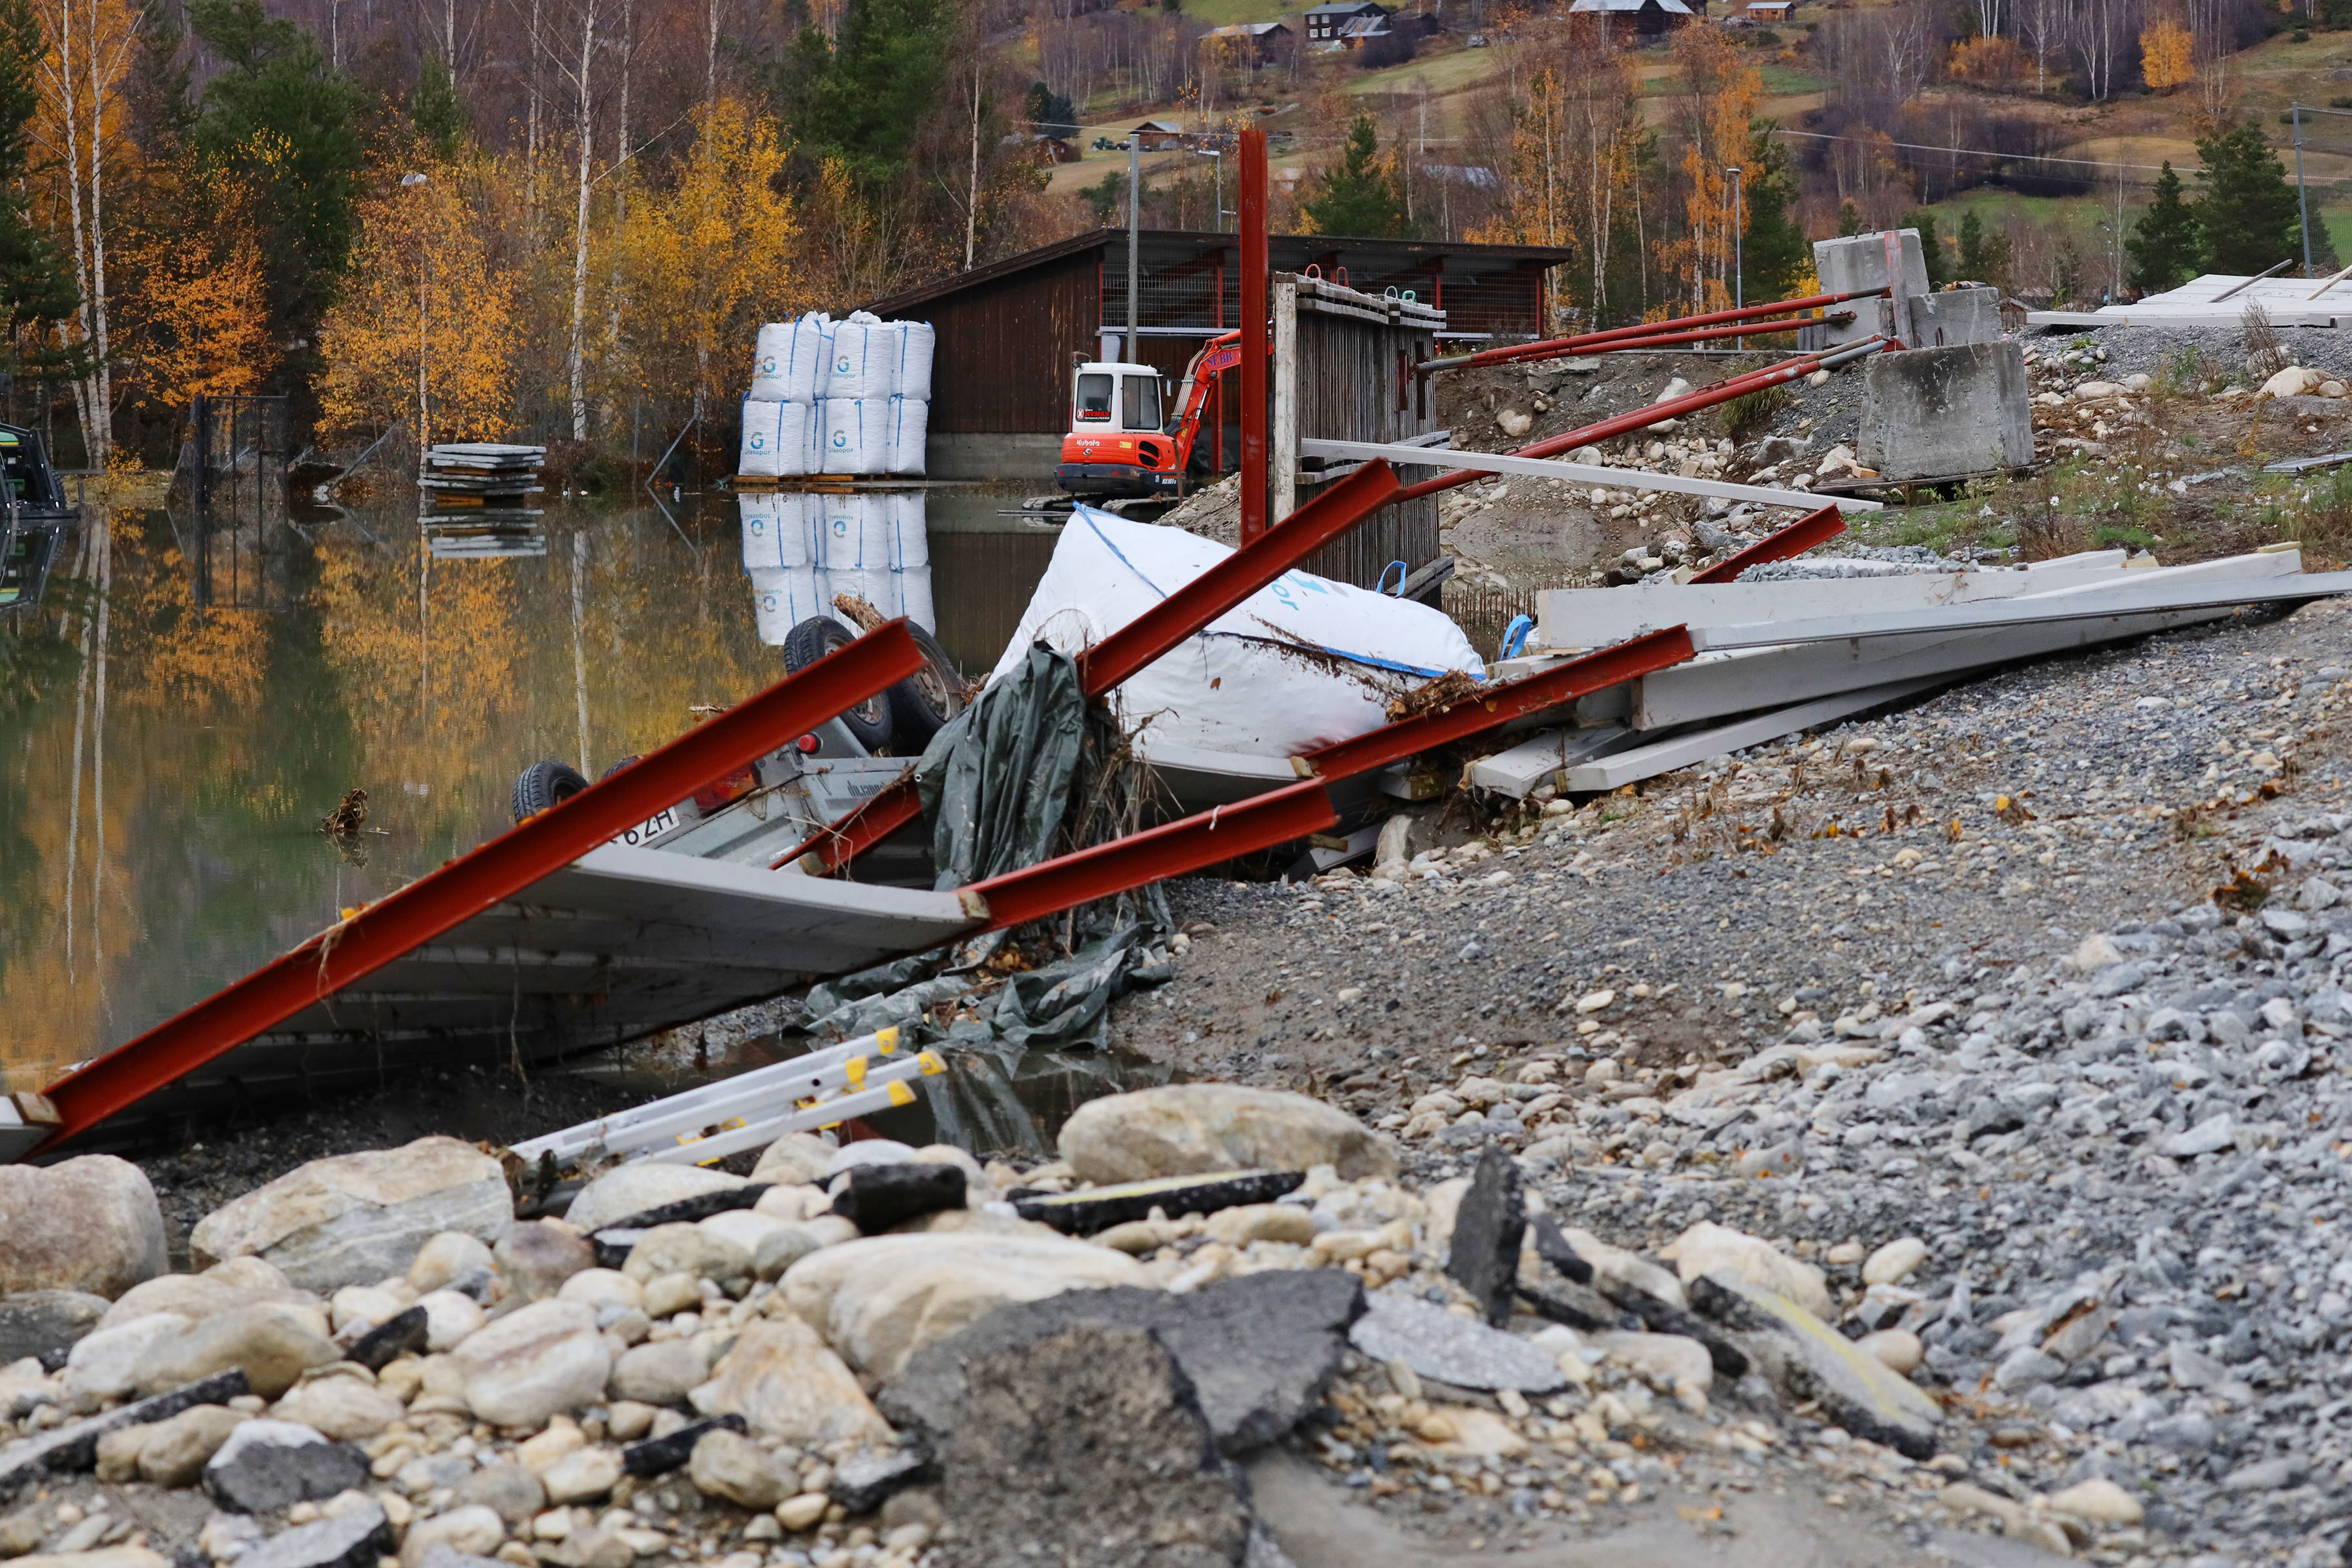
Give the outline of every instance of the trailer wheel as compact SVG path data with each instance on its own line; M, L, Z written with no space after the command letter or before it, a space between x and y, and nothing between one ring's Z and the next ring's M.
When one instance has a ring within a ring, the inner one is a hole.
M550 759L538 762L524 769L515 779L511 795L511 815L519 824L588 789L590 782L577 770L563 762Z
M921 670L889 688L893 736L900 752L911 755L918 752L964 708L964 682L948 655L930 634L909 619L908 628L926 661Z
M856 633L831 616L812 616L791 628L782 647L787 672L797 672L853 641ZM879 753L893 739L892 705L888 692L877 692L838 716L854 739L869 752Z
M641 760L641 755L633 753L615 762L600 775L600 781L609 778Z

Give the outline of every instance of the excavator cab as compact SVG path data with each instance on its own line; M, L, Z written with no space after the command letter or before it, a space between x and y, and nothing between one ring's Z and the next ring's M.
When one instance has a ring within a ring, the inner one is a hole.
M1169 434L1163 423L1163 382L1155 366L1114 362L1083 362L1074 368L1070 433L1066 437L1055 479L1064 489L1082 495L1141 497L1177 491L1188 444Z

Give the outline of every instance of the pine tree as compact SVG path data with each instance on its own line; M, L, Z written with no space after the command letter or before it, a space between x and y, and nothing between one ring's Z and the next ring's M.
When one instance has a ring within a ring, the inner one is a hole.
M2196 143L2204 166L2199 176L2204 190L2192 208L2203 237L2203 270L2250 276L2301 253L2297 200L2283 167L2255 122L2250 121L2233 129L2211 133Z
M939 101L950 68L959 13L950 0L846 0L835 38L829 46L823 27L804 27L772 79L781 119L793 127L801 153L814 162L840 159L869 190L894 184L907 174L908 151Z
M1861 219L1856 203L1849 199L1841 204L1838 218L1838 233L1840 237L1850 237L1861 233Z
M191 0L186 11L193 30L226 68L205 86L194 135L198 150L215 164L247 180L273 228L262 247L268 268L274 325L282 337L310 337L344 270L357 230L357 205L363 152L358 125L361 97L349 79L330 68L311 34L293 22L267 17L258 0Z
M36 321L59 320L73 311L77 297L63 261L37 230L25 204L23 190L31 152L27 128L37 108L37 75L47 51L40 24L29 0L0 0L0 355L4 355L18 327Z
M1971 209L1963 215L1958 230L1958 268L1960 279L1989 283L2004 290L2011 287L2011 250L2007 236L1990 231L1977 212Z
M1342 163L1326 172L1315 198L1302 205L1302 211L1313 223L1316 233L1360 237L1400 237L1412 232L1395 181L1379 163L1376 128L1370 114L1359 115L1351 124Z
M467 117L453 73L436 53L428 53L419 59L417 86L411 102L412 119L416 129L436 157L446 163L455 159L466 142L468 127Z
M2137 218L2125 247L2132 260L2126 278L2128 287L2140 294L2158 292L2175 288L2196 272L2200 246L2198 217L2182 200L2183 183L2167 160L2154 186L2150 206Z
M1924 211L1916 211L1906 216L1900 226L1915 228L1919 235L1926 274L1930 289L1940 289L1952 279L1948 260L1942 249L1936 215Z
M1750 178L1744 195L1746 223L1742 258L1742 281L1745 298L1752 301L1791 298L1810 259L1809 246L1792 211L1797 193L1785 145L1774 135L1775 122L1759 120L1751 137L1748 159Z
M1068 96L1054 92L1046 83L1041 80L1032 84L1024 100L1024 117L1031 121L1029 129L1038 134L1062 141L1075 141L1079 133L1075 107Z

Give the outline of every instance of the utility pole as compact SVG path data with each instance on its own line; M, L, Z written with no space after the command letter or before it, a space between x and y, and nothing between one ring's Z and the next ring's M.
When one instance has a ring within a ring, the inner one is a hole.
M2290 104L2293 121L2296 178L2304 276L2307 279L2313 274L2307 197L2304 174L2303 147L2300 131L2300 102Z
M1742 203L1742 170L1737 166L1729 166L1725 171L1731 183L1733 204L1732 231L1735 249L1734 268L1735 307L1744 307L1744 217Z

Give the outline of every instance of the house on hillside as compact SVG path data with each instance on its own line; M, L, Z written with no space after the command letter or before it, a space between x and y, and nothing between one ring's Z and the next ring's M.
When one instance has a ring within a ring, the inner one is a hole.
M1771 26L1786 22L1793 10L1795 0L1750 0L1738 15L1746 21L1763 26Z
M1181 125L1169 121L1148 120L1133 127L1128 134L1138 142L1142 151L1154 152L1181 148L1183 144L1184 132Z
M1203 45L1215 41L1220 47L1232 51L1227 58L1236 63L1265 64L1285 54L1297 37L1287 25L1278 22L1242 23L1216 28L1203 37Z
M1311 46L1347 47L1343 34L1349 25L1376 19L1384 26L1391 13L1386 8L1369 0L1334 0L1312 7L1303 16L1306 41Z
M1381 15L1354 17L1341 24L1336 40L1343 49L1357 49L1375 39L1391 37L1394 31L1389 16Z
M1681 0L1575 0L1570 8L1570 15L1598 15L1631 23L1637 37L1658 37L1688 23L1703 11L1706 0L1696 0L1696 7Z

